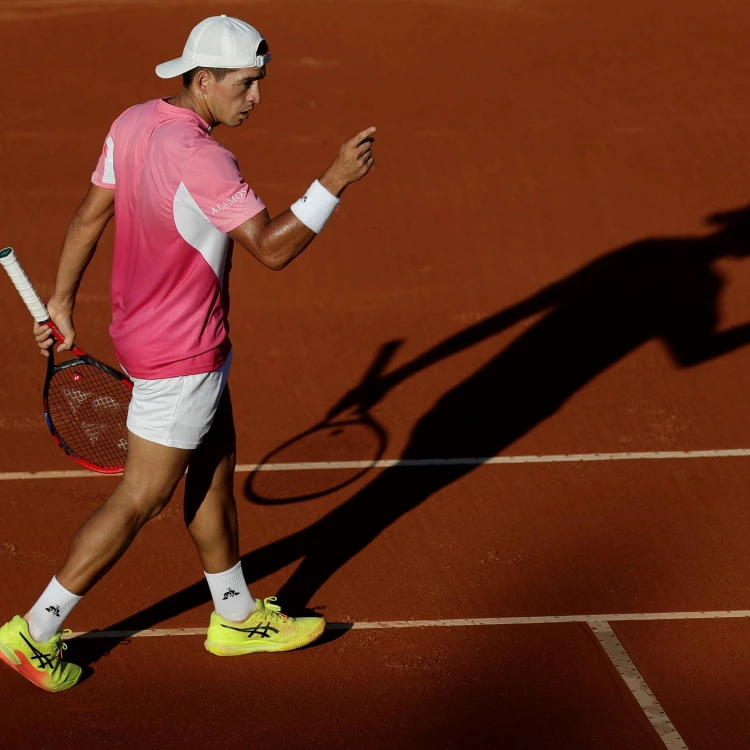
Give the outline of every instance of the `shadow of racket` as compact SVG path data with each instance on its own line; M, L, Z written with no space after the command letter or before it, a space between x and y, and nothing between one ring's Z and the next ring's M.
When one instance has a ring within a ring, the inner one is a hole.
M394 340L383 345L357 387L348 393L360 396L348 407L341 401L329 411L325 419L277 447L265 456L250 473L245 486L245 496L253 503L264 505L281 505L313 500L340 490L357 481L374 467L383 456L387 446L387 433L368 411L377 402L383 373L403 340Z

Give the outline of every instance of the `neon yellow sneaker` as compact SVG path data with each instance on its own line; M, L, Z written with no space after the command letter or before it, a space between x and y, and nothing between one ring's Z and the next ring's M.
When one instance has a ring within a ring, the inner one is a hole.
M322 635L325 629L325 620L321 617L311 617L293 618L281 613L280 606L273 604L277 597L269 597L262 601L256 598L256 609L245 621L238 623L225 619L216 612L212 613L205 643L206 650L218 656L231 656L249 653L286 651L300 648L314 641Z
M59 633L49 640L42 643L35 641L30 634L28 624L25 619L19 616L15 616L0 629L0 659L40 688L50 692L58 692L74 686L80 679L82 670L79 666L62 661L62 652L68 648L62 641L62 634ZM65 634L72 632L68 629Z

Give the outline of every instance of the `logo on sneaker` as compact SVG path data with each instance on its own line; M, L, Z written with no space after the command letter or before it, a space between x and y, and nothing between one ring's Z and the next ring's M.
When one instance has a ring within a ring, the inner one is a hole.
M274 628L268 623L264 623L258 626L247 628L237 628L222 624L222 627L240 632L248 633L247 637L252 638L255 634L261 638L269 638L271 637L270 633L278 634L279 630Z
M239 594L240 593L235 591L230 588L228 588L224 594L223 596L223 600L228 600L226 599L232 598L239 595Z
M52 606L47 607L45 611L46 611L50 613L59 618L60 616L60 611L59 606L52 605Z
M54 668L54 656L50 655L44 654L37 649L35 647L22 633L20 633L21 637L33 653L31 659L38 662L38 668L43 669Z

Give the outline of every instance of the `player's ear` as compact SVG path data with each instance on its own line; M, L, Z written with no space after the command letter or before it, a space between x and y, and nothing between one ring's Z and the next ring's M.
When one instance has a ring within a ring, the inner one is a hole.
M205 94L207 93L213 80L213 77L209 71L204 69L199 69L196 73L193 82L200 93Z

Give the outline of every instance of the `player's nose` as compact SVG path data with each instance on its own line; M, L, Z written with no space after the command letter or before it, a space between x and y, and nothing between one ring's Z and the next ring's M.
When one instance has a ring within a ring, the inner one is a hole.
M248 101L249 103L258 104L261 102L261 98L260 87L257 82L251 86L249 90Z

